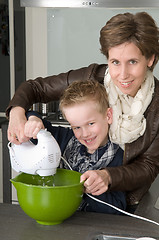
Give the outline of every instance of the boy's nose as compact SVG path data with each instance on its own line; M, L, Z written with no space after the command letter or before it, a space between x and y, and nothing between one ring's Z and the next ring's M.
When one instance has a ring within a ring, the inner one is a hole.
M83 128L82 131L82 136L85 137L89 136L89 132L87 128Z

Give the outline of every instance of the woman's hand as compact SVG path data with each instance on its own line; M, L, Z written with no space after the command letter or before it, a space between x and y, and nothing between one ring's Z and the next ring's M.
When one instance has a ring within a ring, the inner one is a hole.
M13 143L18 145L29 140L29 138L24 134L24 130L25 124L27 121L25 114L25 110L23 108L19 107L15 107L11 109L9 116L8 136L8 140Z
M37 136L37 133L42 129L44 129L44 127L43 123L41 119L37 117L32 115L32 117L31 115L25 125L24 133L27 137L31 138L35 138L36 140Z
M84 181L85 192L94 195L100 195L108 190L108 186L111 182L111 179L109 174L107 170L105 169L101 169L103 170L89 170L82 174L81 177L80 182Z

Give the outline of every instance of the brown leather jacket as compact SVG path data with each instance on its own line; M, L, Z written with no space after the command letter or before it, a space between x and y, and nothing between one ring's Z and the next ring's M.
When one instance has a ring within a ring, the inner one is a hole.
M144 135L132 143L125 145L125 152L123 162L123 166L117 167L107 168L111 176L112 180L112 184L110 187L111 190L119 190L127 192L127 200L128 204L137 204L148 189L156 177L159 171L159 81L155 78L155 90L152 101L145 113L145 117L147 121L147 126ZM56 76L52 76L44 78L38 78L34 80L30 80L23 83L20 86L17 90L6 111L7 116L9 115L9 111L11 107L16 106L20 106L27 110L31 107L33 103L40 102L47 102L59 99L64 90L69 84L75 80L94 79L102 83L107 65L90 64L90 66L60 74Z

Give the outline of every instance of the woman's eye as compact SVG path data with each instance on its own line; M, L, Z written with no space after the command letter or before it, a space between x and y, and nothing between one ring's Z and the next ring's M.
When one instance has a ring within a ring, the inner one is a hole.
M130 60L130 64L136 64L138 62L135 60Z
M119 61L115 60L114 60L111 62L115 65L119 65Z

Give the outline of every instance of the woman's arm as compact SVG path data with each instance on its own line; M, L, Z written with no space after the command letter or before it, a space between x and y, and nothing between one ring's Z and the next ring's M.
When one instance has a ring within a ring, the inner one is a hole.
M106 65L91 64L90 66L81 68L76 70L70 70L69 72L51 76L45 78L39 77L33 80L29 80L24 82L19 86L9 104L6 110L6 116L9 117L10 110L14 107L20 106L21 107L26 111L28 111L33 104L39 102L43 103L47 103L51 101L55 101L60 99L60 97L69 84L70 84L74 81L79 80L85 80L92 79L96 80L100 82L103 82L104 72L105 74Z
M60 97L69 84L76 80L82 80L95 79L98 81L102 82L106 66L106 65L91 64L90 66L75 70L72 70L66 73L62 73L56 76L52 76L44 78L39 77L34 80L29 80L22 83L17 89L15 94L11 100L6 110L6 115L9 119L8 136L9 141L13 142L16 144L20 144L20 143L28 140L24 133L24 125L26 120L25 116L25 112L29 110L32 105L39 102L43 103L47 103L51 101L55 101L60 99Z
M64 74L60 74L59 76L55 76L44 78L38 78L34 80L29 80L22 83L17 90L14 96L11 100L6 110L6 115L8 119L9 117L8 134L8 140L16 144L20 144L20 143L28 141L28 137L25 135L24 130L24 126L26 122L25 112L28 111L33 104L39 102L43 103L59 99L64 90L67 86L67 81L68 73Z
M60 74L57 76L52 76L44 78L39 77L34 80L29 80L24 82L19 86L9 104L6 110L6 115L8 118L10 114L10 110L14 107L20 106L22 108L26 111L28 111L33 104L38 102L45 103L55 100L59 100L60 97L64 90L68 85L67 79L69 74L70 73L66 73L64 74Z
M125 165L117 167L111 168L107 168L111 177L112 183L110 189L113 190L125 191L129 192L130 200L134 204L138 203L142 197L148 190L154 180L157 176L159 172L159 130L155 137L151 140L152 133L147 136L143 138L139 139L133 143L127 144L125 152L125 158L130 158L128 163L128 159L125 159Z

